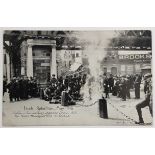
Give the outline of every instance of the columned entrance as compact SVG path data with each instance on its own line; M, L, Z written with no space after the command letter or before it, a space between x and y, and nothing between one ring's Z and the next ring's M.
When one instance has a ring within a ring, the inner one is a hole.
M55 74L57 78L57 74L56 55L56 41L54 40L50 40L32 39L28 39L26 42L26 47L27 47L25 51L24 50L20 52L25 52L25 54L20 54L24 56L26 61L25 65L25 75L29 77L33 77L35 76L40 83L46 83L49 78L53 75L51 74ZM21 73L23 73L23 66L21 69Z

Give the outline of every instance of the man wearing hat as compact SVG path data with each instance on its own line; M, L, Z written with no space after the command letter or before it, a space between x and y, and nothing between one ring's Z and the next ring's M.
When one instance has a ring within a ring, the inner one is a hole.
M149 74L145 74L144 79L144 93L146 94L148 89L149 83L147 79L152 76L150 75L152 74L147 73Z
M135 89L135 99L140 99L140 88L141 80L139 75L137 74L136 73L136 78L134 83Z
M52 74L52 77L50 82L52 86L52 84L56 85L57 83L57 79L55 78L55 74Z
M15 101L15 96L16 94L15 89L15 85L16 77L13 77L10 82L7 86L7 87L9 91L8 90L10 101L11 102L12 102L14 98Z
M153 75L149 74L151 75L146 75L145 78L149 84L148 88L146 92L145 100L140 103L136 105L136 109L139 117L139 123L142 124L144 123L143 116L142 118L142 113L141 109L146 107L147 106L148 106L150 111L151 115L153 115L152 108L152 104L151 100L152 96L152 85L151 76Z
M126 86L126 78L125 80L126 76L124 74L121 78L120 86L121 88L121 93L122 101L126 101L126 95L127 91Z
M128 74L126 77L126 95L128 98L129 100L130 98L130 87L131 89L130 80L130 76Z

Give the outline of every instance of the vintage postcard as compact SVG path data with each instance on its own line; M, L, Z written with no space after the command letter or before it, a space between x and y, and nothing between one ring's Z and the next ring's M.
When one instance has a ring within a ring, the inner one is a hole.
M153 122L152 109L152 68L151 64L152 58L152 37L151 30L80 30L48 30L26 30L16 29L12 30L6 29L3 33L3 96L2 110L3 114L2 119L3 126L151 126Z

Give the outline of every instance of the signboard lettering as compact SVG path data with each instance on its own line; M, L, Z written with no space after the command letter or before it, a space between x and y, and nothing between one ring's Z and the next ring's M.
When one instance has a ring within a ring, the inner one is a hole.
M129 55L119 55L119 59L124 60L140 60L143 59L141 60L145 59L149 59L150 60L151 59L151 55L147 54L131 54Z

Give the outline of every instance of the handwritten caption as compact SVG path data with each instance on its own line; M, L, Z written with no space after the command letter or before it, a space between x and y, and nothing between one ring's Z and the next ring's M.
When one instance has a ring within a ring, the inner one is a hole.
M19 111L14 112L14 116L17 118L45 118L64 117L66 118L72 116L70 115L74 115L78 113L72 108L74 107L68 107L56 106L55 108L46 106L45 107L41 106L32 107L34 106L26 107L25 105L22 110L17 110Z

